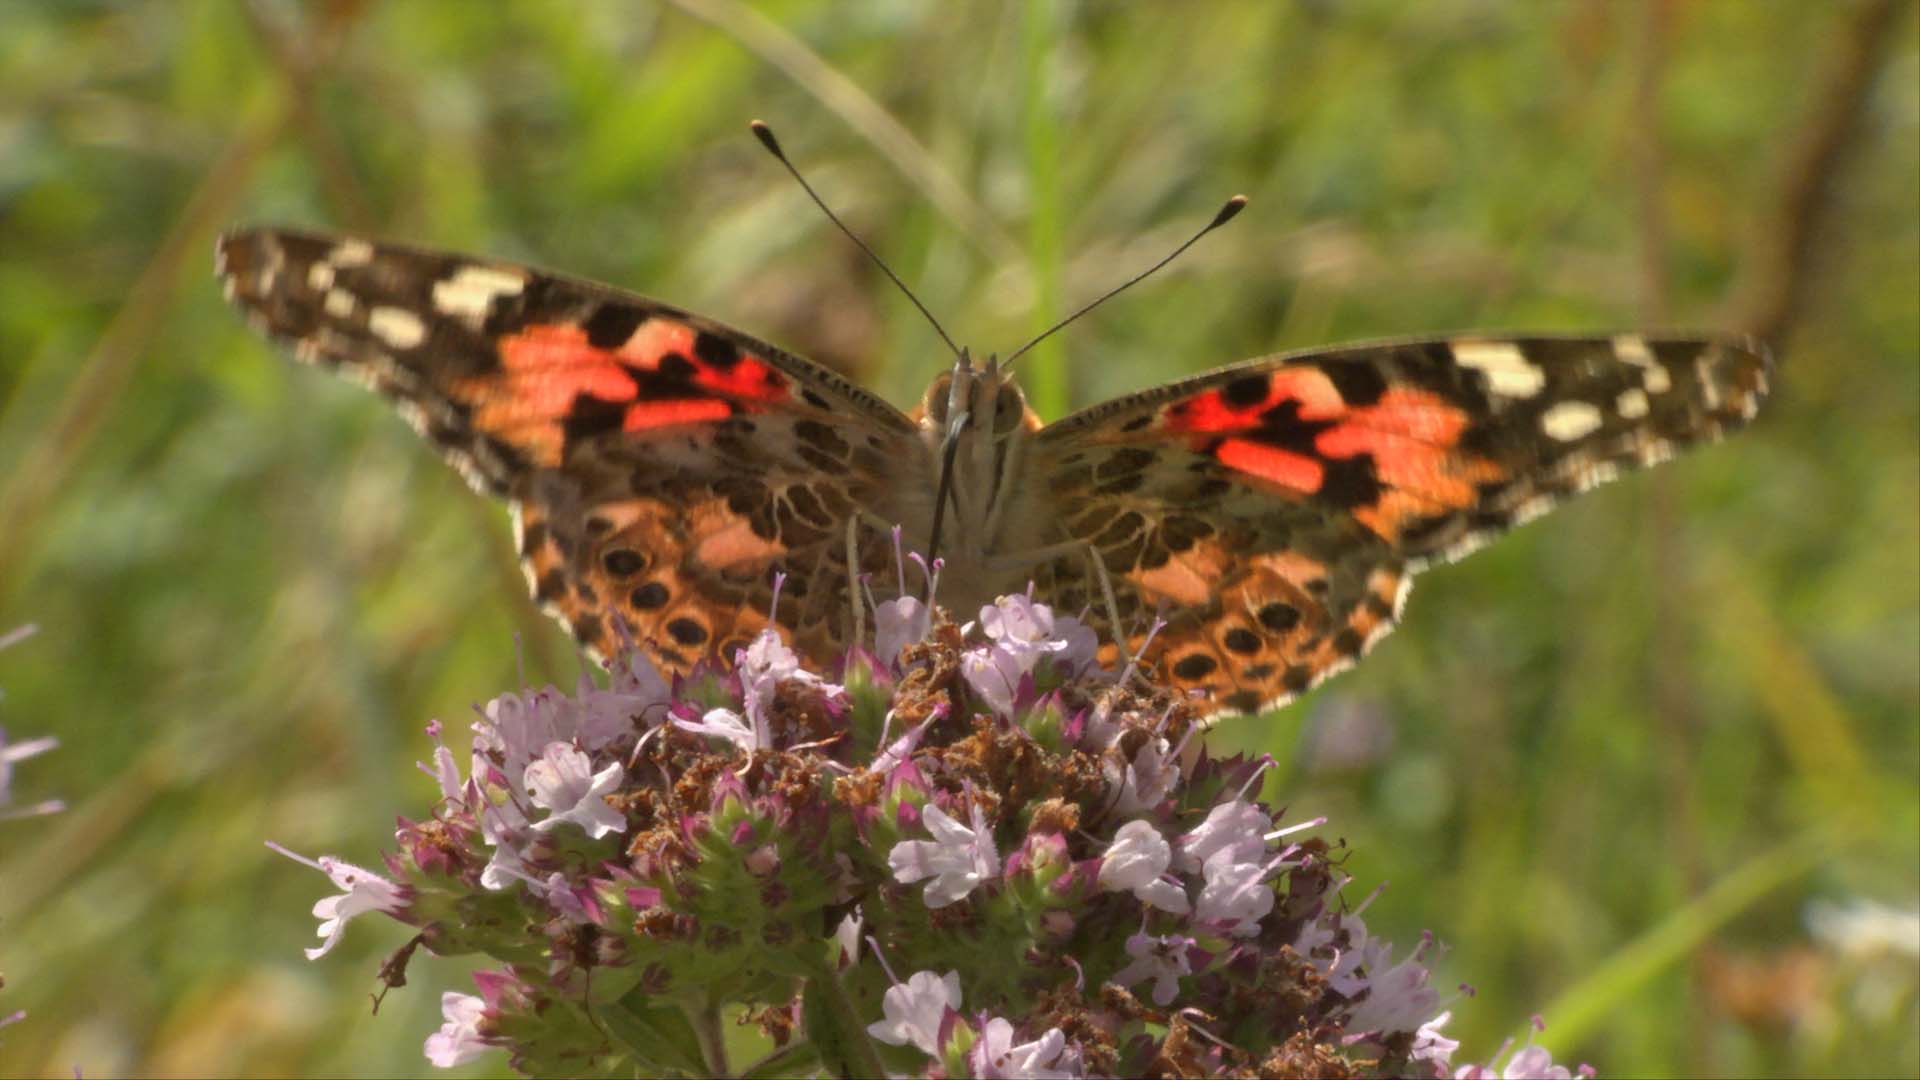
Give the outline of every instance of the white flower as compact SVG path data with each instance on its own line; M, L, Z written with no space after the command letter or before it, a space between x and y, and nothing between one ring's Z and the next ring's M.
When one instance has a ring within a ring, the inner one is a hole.
M593 922L592 913L561 871L554 871L541 886L547 901L557 914L574 924L585 924Z
M496 891L505 889L512 881L529 877L524 853L532 838L528 820L518 805L510 799L500 804L488 803L479 812L479 822L483 840L495 850L488 865L482 872L481 881L485 888Z
M956 969L940 977L929 971L916 972L905 984L897 984L888 989L883 996L883 1009L886 1019L869 1025L866 1031L881 1042L897 1046L914 1045L930 1056L939 1057L939 1034L947 1011L958 1009L961 1002L959 975Z
M1052 610L1022 594L1000 596L993 604L982 607L979 613L979 627L990 640L1015 648L1023 646L1049 648L1054 626Z
M587 754L565 743L556 742L547 746L540 759L529 764L525 771L525 786L531 800L537 806L552 811L551 816L534 824L535 831L546 831L564 823L572 823L586 831L590 838L597 839L611 832L624 832L627 826L626 818L607 803L606 796L616 791L624 777L624 767L616 760L597 773L592 772L592 762Z
M1419 962L1425 946L1401 963L1377 972L1370 968L1366 994L1351 1011L1347 1024L1350 1031L1392 1033L1417 1030L1432 1018L1440 1005L1440 994L1429 984L1430 972ZM1382 956L1382 963L1391 956Z
M777 688L784 682L797 681L809 686L824 687L831 697L842 693L841 688L802 668L800 659L781 639L776 631L769 628L762 631L743 652L737 669L742 682L745 712L750 723L762 733L761 748L770 747L772 719L771 708Z
M342 894L323 898L314 905L311 913L322 920L315 933L324 940L320 946L303 950L310 961L331 952L343 935L346 923L359 915L374 911L397 914L405 910L409 897L409 889L380 875L329 856L322 856L317 860L308 859L269 841L270 849L327 874L335 887L345 890Z
M444 799L459 800L463 794L464 782L457 760L451 750L443 744L438 744L434 750L432 764L416 763L421 770L434 778Z
M1157 1005L1165 1007L1174 1000L1178 992L1180 978L1191 973L1189 950L1194 944L1194 939L1178 935L1152 936L1142 932L1131 935L1126 942L1126 949L1133 961L1114 975L1113 981L1125 986L1150 978L1156 980L1152 996Z
M915 597L903 595L893 600L875 604L875 646L880 662L889 668L895 665L905 648L924 639L931 629L931 611L927 604Z
M1072 616L1055 616L1053 637L1059 641L1059 650L1055 655L1056 662L1067 666L1070 678L1097 678L1110 682L1111 676L1098 667L1099 637L1093 629Z
M999 873L1000 862L982 811L976 803L971 808L972 827L963 826L934 804L929 803L921 811L922 820L935 838L930 841L901 841L889 853L889 864L897 881L908 884L931 877L932 881L924 891L924 901L929 908L943 907L962 899L981 883Z
M987 1021L968 1058L972 1074L981 1080L1064 1080L1084 1075L1079 1055L1067 1043L1064 1033L1058 1028L1050 1028L1037 1039L1021 1044L1014 1044L1015 1030L1013 1024L1002 1018L995 1017Z
M844 916L834 933L833 937L838 949L837 964L844 967L859 962L861 935L864 925L864 914L857 905L852 913Z
M424 1048L425 1056L436 1067L449 1068L472 1062L491 1047L479 1035L478 1026L484 1016L485 1002L478 996L447 992L442 995L443 1026L426 1039Z
M1011 716L1016 693L1021 679L1029 671L1011 651L991 646L981 646L964 652L961 658L961 674L970 687L1001 716Z
M705 713L700 721L674 720L675 726L695 733L721 737L733 743L743 751L750 753L754 750L768 748L771 744L763 738L764 732L759 726L750 722L734 711L724 708L714 708Z
M1258 922L1270 912L1275 901L1274 890L1264 882L1272 868L1269 864L1235 861L1233 849L1223 848L1210 857L1203 866L1205 882L1195 907L1194 917L1198 922L1223 924L1236 936L1250 936L1258 932Z
M1146 741L1136 753L1132 762L1123 766L1117 762L1118 753L1102 757L1103 772L1108 782L1112 813L1125 816L1143 813L1160 804L1180 777L1178 763L1171 753L1169 744L1165 738L1155 738Z
M1099 883L1106 888L1130 891L1143 903L1176 914L1186 914L1190 906L1184 888L1164 877L1171 859L1171 846L1155 825L1145 819L1136 819L1121 826L1103 858L1098 876Z
M1426 1061L1441 1069L1451 1063L1451 1055L1458 1049L1459 1041L1446 1038L1439 1030L1450 1021L1451 1011L1441 1013L1424 1024L1417 1030L1409 1052L1409 1059L1416 1062Z
M1200 870L1218 851L1232 850L1236 864L1255 862L1262 858L1266 849L1265 835L1272 827L1271 819L1253 803L1237 798L1214 806L1202 824L1178 840L1174 866L1185 874Z

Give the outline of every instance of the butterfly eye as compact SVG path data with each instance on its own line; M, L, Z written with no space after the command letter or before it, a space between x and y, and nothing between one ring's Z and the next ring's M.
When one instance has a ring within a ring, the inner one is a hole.
M923 399L923 408L928 419L937 427L944 427L947 419L951 380L951 374L943 373L932 382Z
M994 426L996 435L1005 435L1011 432L1023 422L1025 409L1023 396L1017 388L1009 384L1001 386L996 397Z

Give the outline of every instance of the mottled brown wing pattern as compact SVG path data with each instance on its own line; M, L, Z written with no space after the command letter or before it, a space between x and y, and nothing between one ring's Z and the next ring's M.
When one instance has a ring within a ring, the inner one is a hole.
M1743 340L1625 335L1611 338L1455 338L1364 345L1253 361L1094 407L1043 429L1031 460L1035 476L1057 499L1065 535L1090 543L1107 569L1126 640L1137 650L1154 615L1165 620L1149 655L1174 682L1204 696L1212 712L1251 712L1278 706L1352 662L1391 628L1415 572L1451 558L1622 471L1660 461L1689 443L1715 439L1750 419L1766 391L1770 360L1759 344ZM1104 622L1101 586L1087 559L1062 558L1045 568L1041 593Z
M362 381L381 393L479 489L511 501L520 551L536 599L603 656L627 633L672 669L751 636L768 620L773 574L789 571L777 619L796 645L820 661L837 653L849 634L848 524L852 521L853 560L868 571L887 564L886 536L872 511L897 471L918 452L912 422L879 398L824 369L736 331L653 300L529 268L336 236L253 228L222 237L216 256L229 296L264 333L289 345L296 357Z

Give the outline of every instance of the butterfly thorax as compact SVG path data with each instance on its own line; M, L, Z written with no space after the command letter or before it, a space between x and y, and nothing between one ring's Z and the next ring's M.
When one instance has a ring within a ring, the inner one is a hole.
M1041 425L1016 384L994 356L978 367L964 351L953 368L932 381L916 414L922 443L928 455L931 485L924 490L924 505L902 515L904 539L914 550L935 553L943 562L939 601L960 612L970 612L999 594L1024 588L1024 576L1051 554L1042 493L1017 482L1031 438Z

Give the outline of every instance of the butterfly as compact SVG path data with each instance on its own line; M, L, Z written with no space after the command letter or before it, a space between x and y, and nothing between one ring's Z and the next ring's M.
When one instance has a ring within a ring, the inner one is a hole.
M1096 626L1109 660L1126 651L1193 696L1205 716L1273 709L1352 663L1393 627L1417 571L1453 559L1577 492L1743 426L1766 393L1771 360L1761 343L1732 336L1455 336L1355 344L1257 359L1142 391L1042 425L1006 367L961 353L908 414L832 371L722 324L622 290L510 263L296 230L248 227L219 239L216 264L229 300L297 357L375 388L479 490L508 500L532 596L594 654L608 656L629 636L670 671L739 649L770 624L803 656L826 665L859 639L863 587L878 601L918 588L895 575L895 526L908 549L941 555L937 602L964 617L1001 594L1025 591Z

